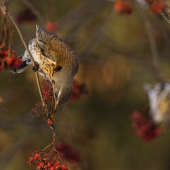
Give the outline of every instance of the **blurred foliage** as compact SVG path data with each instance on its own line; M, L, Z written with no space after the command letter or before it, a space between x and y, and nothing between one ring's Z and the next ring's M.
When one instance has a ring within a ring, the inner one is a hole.
M58 141L65 141L73 143L76 149L82 154L83 160L79 165L72 164L70 169L109 170L130 170L134 169L143 170L168 170L170 167L170 148L169 144L170 138L169 132L163 134L155 141L148 144L144 142L136 136L130 124L129 115L132 111L140 109L147 104L147 98L143 88L144 83L148 82L152 84L157 82L149 43L144 23L134 5L133 6L134 10L131 16L123 15L116 15L113 11L113 1L89 0L84 1L82 0L40 0L30 0L31 4L36 8L43 17L45 22L51 21L55 22L60 26L57 35L69 45L73 49L80 59L80 69L75 79L86 84L89 90L89 94L81 96L80 100L76 101L70 101L59 109L56 114L57 118L56 127ZM24 73L14 75L6 70L0 72L0 162L1 169L6 170L30 170L36 168L28 166L26 158L34 151L42 149L52 141L52 133L42 118L35 115L31 117L32 109L40 100L36 83L35 77L30 67ZM160 58L161 67L165 80L170 78L169 56L170 50L170 31L168 23L159 15L152 13L145 5L145 11L151 22ZM35 24L45 27L37 18L35 21L23 23L19 25L26 41L35 37ZM22 0L12 0L9 5L15 16L26 7ZM16 52L21 55L25 49L14 27L14 34L13 41Z

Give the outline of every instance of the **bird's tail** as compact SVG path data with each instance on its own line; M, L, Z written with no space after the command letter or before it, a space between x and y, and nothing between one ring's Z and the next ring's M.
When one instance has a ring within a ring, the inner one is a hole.
M15 74L16 73L21 73L28 67L32 64L30 58L25 58L24 55L19 56L20 59L22 59L22 61L21 65L17 68L11 68L10 71L11 72Z

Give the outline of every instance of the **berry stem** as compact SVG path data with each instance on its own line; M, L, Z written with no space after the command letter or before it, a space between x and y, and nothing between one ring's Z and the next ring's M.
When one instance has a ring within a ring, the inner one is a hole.
M163 78L161 70L159 56L155 40L152 26L149 20L149 18L148 18L140 4L139 5L138 1L134 0L134 4L135 2L136 7L138 10L139 14L144 22L146 30L147 30L148 39L150 44L151 51L153 59L153 63L155 68L156 75L158 80L161 82L163 81Z

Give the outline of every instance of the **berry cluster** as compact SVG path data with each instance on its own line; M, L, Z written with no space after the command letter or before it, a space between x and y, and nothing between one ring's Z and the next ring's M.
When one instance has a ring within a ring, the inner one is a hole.
M83 94L87 94L88 93L88 89L86 88L85 84L81 84L74 80L73 83L73 87L72 94L70 98L70 99L76 101L74 100L78 100L81 96Z
M32 115L31 113L32 117L34 112L35 113L37 113L37 115L42 115L43 115L44 119L48 122L46 123L51 126L55 120L54 113L53 104L54 106L54 101L53 90L51 85L49 81L48 84L45 80L43 83L43 89L42 93L43 97L43 101L40 103L36 104L36 107L32 109L33 111ZM37 112L37 109L40 108L41 110L42 111L38 114ZM48 118L47 116L46 118L47 114L45 114L47 110L48 107Z
M70 143L66 143L60 142L62 143L58 143L56 147L57 147L58 152L62 154L61 155L63 158L64 159L68 161L73 162L71 161L80 162L81 160L81 156L73 147Z
M47 102L52 102L54 99L53 93L53 89L51 84L46 82L45 80L44 82L42 94L43 94L43 99Z
M122 1L123 0L119 0L117 1L116 1L113 8L114 8L114 12L118 14L125 14L129 15L132 14L133 8L132 10L132 6L130 2Z
M29 165L33 165L36 166L36 170L68 170L66 165L62 164L60 160L54 160L56 161L51 160L51 158L50 154L46 154L43 152L35 152L37 153L33 153L32 156L28 157L28 162L26 162L31 164Z
M164 8L165 10L166 5L165 7L165 4L163 0L146 0L146 2L150 5L150 9L154 12L156 13L160 13Z
M132 127L136 130L136 134L144 140L144 141L149 142L154 140L161 132L160 128L156 127L152 120L149 120L144 117L140 112L136 111L134 111L131 116L132 122Z
M36 16L32 13L33 12L28 9L25 9L23 10L16 16L16 20L18 24L20 24L26 22L31 22L35 20L36 18Z
M22 60L18 58L17 57L15 54L10 54L10 52L8 48L3 48L0 44L0 70L5 69L14 68L12 67L18 68L22 62Z
M55 33L57 30L58 32L59 27L58 24L57 24L53 22L47 22L45 26L45 28L48 32Z

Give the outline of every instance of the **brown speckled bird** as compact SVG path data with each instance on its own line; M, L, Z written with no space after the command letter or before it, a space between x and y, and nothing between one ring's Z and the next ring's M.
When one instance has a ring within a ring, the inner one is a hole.
M64 103L69 99L72 93L73 79L73 78L77 72L79 67L79 61L73 50L66 44L55 35L43 30L40 26L37 25L36 28L37 28L36 33L36 38L30 41L28 46L31 53L36 64L33 68L33 71L39 71L40 74L45 76L46 80L52 83L53 87L53 91L56 104L57 107L61 106ZM19 57L22 58L23 62L19 68L15 68L11 69L11 72L15 73L19 73L23 72L26 68L32 64L32 63L28 54L26 50L24 54L24 55Z

